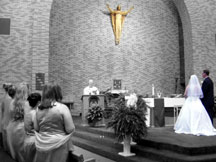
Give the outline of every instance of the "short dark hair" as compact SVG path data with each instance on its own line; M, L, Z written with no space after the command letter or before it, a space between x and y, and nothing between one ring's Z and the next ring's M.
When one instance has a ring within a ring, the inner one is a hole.
M11 83L5 83L3 84L3 88L7 93L9 89L9 88L13 86L12 85Z
M41 102L41 97L40 93L31 93L27 99L29 103L29 105L33 108L37 105L40 100Z
M203 74L204 73L208 76L210 72L208 69L204 69L206 70L203 70Z
M16 87L14 86L10 86L12 87L9 87L8 91L8 95L12 98L14 98L14 97L16 93Z

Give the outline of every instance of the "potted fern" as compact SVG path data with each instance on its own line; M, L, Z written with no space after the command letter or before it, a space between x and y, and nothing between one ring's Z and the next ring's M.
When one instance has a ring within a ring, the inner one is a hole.
M102 108L98 105L93 105L95 106L90 107L88 111L88 115L87 113L86 118L87 120L89 125L91 126L95 126L97 122L102 120L103 118L103 113L104 113Z
M130 144L132 139L136 141L140 140L143 137L147 135L147 129L145 121L146 121L145 114L147 107L146 103L145 102L142 98L142 96L138 96L137 98L135 94L134 94L129 97L127 103L124 95L120 95L120 97L116 100L113 113L111 118L109 122L108 120L107 127L109 128L113 128L116 136L117 136L118 140L123 140L124 147L123 148L123 152L118 153L123 156L132 156L136 154L132 153L131 152L131 148Z

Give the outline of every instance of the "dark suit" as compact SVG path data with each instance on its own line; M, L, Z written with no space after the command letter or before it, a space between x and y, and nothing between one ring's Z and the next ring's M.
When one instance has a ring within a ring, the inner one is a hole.
M201 100L206 110L207 111L212 122L213 124L214 110L213 112L214 100L214 86L212 81L208 76L203 82L202 86L203 96L204 96Z

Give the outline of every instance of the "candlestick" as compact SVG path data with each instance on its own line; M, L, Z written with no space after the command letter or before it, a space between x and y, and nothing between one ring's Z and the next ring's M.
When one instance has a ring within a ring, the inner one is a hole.
M152 84L152 94L153 98L155 95L155 91L154 84Z

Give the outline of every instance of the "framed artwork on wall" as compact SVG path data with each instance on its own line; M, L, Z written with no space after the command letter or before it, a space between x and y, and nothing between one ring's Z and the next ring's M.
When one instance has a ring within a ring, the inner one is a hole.
M122 88L122 80L120 79L113 79L113 89L116 90L121 90Z
M0 35L10 35L10 19L8 18L0 18Z

